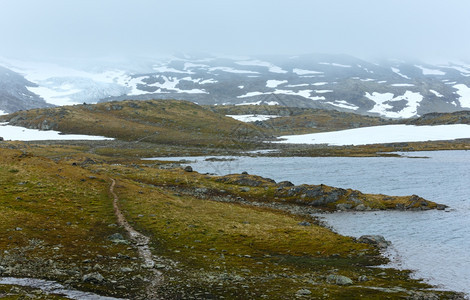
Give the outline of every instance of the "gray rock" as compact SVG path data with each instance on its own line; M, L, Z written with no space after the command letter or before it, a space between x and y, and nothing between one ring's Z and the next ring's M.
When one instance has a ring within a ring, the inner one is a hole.
M364 211L368 208L363 204L360 204L356 206L355 209L357 211Z
M108 240L112 241L113 243L120 244L129 244L129 240L128 242L120 233L116 233L109 236L108 235Z
M294 186L294 184L292 182L288 181L282 181L277 184L277 185L279 188L290 187Z
M336 209L339 210L346 211L352 208L352 204L348 203L341 203L336 205Z
M357 240L360 242L375 245L380 248L383 249L384 249L391 245L391 242L386 240L385 239L383 236L379 235L363 235Z
M303 226L311 226L311 223L310 223L306 221L301 221L303 222L298 223L298 225Z
M132 272L133 270L132 269L127 267L123 267L122 269L121 267L121 272L126 273Z
M184 169L184 171L189 172L193 172L193 168L190 166L186 166Z
M311 295L313 293L310 290L306 289L301 289L297 291L296 294L296 295L303 296Z
M82 281L84 282L93 283L100 283L104 282L105 279L100 273L97 272L93 273L87 274L82 277Z
M328 275L327 278L327 282L330 283L338 285L349 285L353 284L353 281L349 278L345 276L339 275Z
M209 190L206 188L196 188L195 191L195 193L201 194L205 194L208 193Z
M363 275L362 275L358 277L358 281L360 282L364 282L369 281L369 278L367 276Z
M242 187L241 186L240 191L245 192L249 192L250 190L250 188L248 187Z

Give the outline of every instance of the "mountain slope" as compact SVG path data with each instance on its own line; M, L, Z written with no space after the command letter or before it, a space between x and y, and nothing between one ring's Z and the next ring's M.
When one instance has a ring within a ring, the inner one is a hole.
M46 64L11 62L7 64L10 69L20 72L29 80L39 85L28 89L44 98L49 103L61 105L119 100L183 99L202 104L215 105L264 104L339 110L393 118L409 118L432 112L451 112L470 109L470 63L427 64L422 62L387 60L373 63L345 55L326 55L312 54L297 56L223 57L205 56L183 56L160 59L141 60L125 64L121 63L89 66L82 65L75 68Z
M31 82L30 82L20 75L10 70L0 66L0 110L6 113L13 112L19 110L52 106L47 104L44 100L35 94L28 90L28 87L34 87L37 85Z

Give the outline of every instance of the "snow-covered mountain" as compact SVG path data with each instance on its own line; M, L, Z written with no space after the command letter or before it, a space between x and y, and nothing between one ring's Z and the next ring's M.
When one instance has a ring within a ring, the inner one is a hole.
M407 62L395 60L385 60L378 63L372 63L346 55L323 55L240 57L190 56L182 55L165 59L140 61L134 64L95 64L71 68L63 65L0 60L0 64L21 75L26 79L23 88L33 96L38 95L50 104L59 105L130 99L183 99L203 104L264 104L335 109L394 118L407 118L431 112L449 112L470 109L470 63L429 64L421 62ZM0 103L0 110L13 111L4 104ZM17 109L26 109L18 104ZM0 76L0 85L4 81Z

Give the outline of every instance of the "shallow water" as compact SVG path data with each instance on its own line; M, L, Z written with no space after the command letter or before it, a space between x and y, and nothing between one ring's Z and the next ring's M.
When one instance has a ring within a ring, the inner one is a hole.
M390 266L415 270L414 275L442 288L470 293L470 151L436 151L434 152L415 152L405 154L410 156L429 157L427 158L404 158L384 157L362 158L335 157L317 158L292 157L294 158L242 157L234 161L208 162L202 157L196 158L197 162L189 164L198 172L222 174L246 172L272 178L277 181L289 180L296 184L325 184L338 187L357 189L366 193L379 193L391 195L409 195L416 194L430 200L450 206L451 210L445 211L406 212L399 211L387 212L352 212L328 214L321 215L325 221L341 234L358 237L364 234L380 234L393 243L388 253L394 257Z

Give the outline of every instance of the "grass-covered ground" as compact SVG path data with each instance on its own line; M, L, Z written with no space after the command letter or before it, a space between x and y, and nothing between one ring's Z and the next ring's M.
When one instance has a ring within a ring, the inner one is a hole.
M303 192L316 189L317 194L304 197L304 202L295 201L290 185L281 185L253 175L239 175L215 177L177 169L166 169L166 164L136 160L131 155L118 157L92 152L87 146L47 145L1 142L0 147L0 210L2 218L0 225L0 276L34 277L55 280L71 287L110 296L146 299L151 285L151 270L145 269L134 245L126 237L126 232L116 224L109 188L113 177L117 183L114 189L123 212L132 227L149 237L157 269L163 273L163 284L152 289L164 299L190 298L209 299L291 299L295 298L354 299L377 299L417 297L424 295L451 299L455 293L429 290L429 285L409 278L409 272L374 267L385 262L376 247L336 234L301 212L307 209L329 210L342 203L355 199L375 209L385 209L384 203L422 206L422 198L387 198L346 190L332 203L313 205L309 203L338 190L332 187L304 186ZM0 285L0 295L14 299L32 294L47 298L36 290ZM103 280L85 281L84 276L95 273L102 274ZM121 233L125 239L110 240L110 235ZM432 208L435 204L428 202L426 206Z

